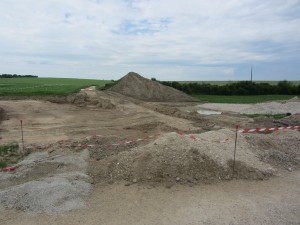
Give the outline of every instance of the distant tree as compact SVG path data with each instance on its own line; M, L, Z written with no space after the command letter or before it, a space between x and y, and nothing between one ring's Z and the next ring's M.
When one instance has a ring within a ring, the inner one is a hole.
M201 83L197 82L185 83L165 81L160 81L164 85L169 86L182 91L189 94L200 94L223 95L260 95L275 94L279 94L300 95L300 85L297 86L290 82L286 81L281 81L276 85L272 85L268 83L257 83L249 81L232 82L225 85L213 85L209 83Z
M2 74L1 76L0 74L0 78L38 78L38 76L34 75L22 75L12 74L14 75L10 74Z

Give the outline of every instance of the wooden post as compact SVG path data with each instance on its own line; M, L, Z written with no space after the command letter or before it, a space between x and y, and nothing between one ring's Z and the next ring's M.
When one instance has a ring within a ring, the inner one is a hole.
M25 154L24 143L23 129L23 124L21 119L20 121L21 128L22 142L22 146L23 154Z
M235 169L235 163L236 153L237 141L237 137L239 125L237 123L236 125L236 129L235 140L234 153L233 166L232 175L234 175Z

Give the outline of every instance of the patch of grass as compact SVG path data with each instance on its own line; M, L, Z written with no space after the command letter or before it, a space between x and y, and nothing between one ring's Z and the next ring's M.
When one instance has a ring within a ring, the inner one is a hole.
M31 96L62 95L66 95L77 92L81 89L90 86L95 86L99 88L112 81L104 80L78 79L62 78L0 78L0 96Z
M276 120L281 119L287 116L285 115L287 114L272 114L274 115L270 114L242 114L245 116L252 118L256 118L261 116L265 116L269 118L275 119Z
M234 96L214 95L191 95L194 97L202 101L206 101L212 103L245 103L243 104L250 103L260 103L270 101L284 100L288 100L294 97L293 95L261 95L241 96Z
M9 152L16 152L19 148L19 147L18 143L13 142L13 143L2 145L0 145L0 155L4 155L8 153Z
M15 163L19 161L22 157L17 154L11 155L9 154L12 153L16 153L18 151L19 147L18 143L15 142L7 144L1 145L0 146L0 156L1 156L5 158L0 161L0 168L8 167L7 166L8 164ZM8 156L6 156L7 154ZM5 155L6 157L4 157Z
M0 161L0 167L1 169L7 167L7 163L3 161Z

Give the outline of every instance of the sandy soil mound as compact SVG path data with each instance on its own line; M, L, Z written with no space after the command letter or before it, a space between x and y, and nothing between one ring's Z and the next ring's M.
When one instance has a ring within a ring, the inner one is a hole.
M192 183L209 183L216 180L230 179L232 174L232 167L233 151L234 141L228 137L234 137L234 132L224 129L217 131L212 131L194 135L199 141L174 133L169 133L146 145L134 148L130 151L122 152L118 155L105 158L91 164L90 171L94 179L99 182L111 182L123 180L130 182L169 182ZM235 176L239 178L252 179L263 179L273 174L274 170L270 165L263 163L252 153L251 148L244 137L239 138L239 147L237 153L236 173Z
M197 101L197 100L186 94L173 88L169 87L163 85L158 82L147 79L134 72L130 72L125 76L115 85L111 88L109 90L142 100L149 101L155 101L162 102L166 101L171 102L186 102Z
M111 109L115 108L115 106L111 101L110 99L101 97L98 95L96 90L92 90L94 91L91 93L83 91L79 92L80 93L73 94L67 97L67 102L70 103L80 106L93 105L102 108L107 109Z

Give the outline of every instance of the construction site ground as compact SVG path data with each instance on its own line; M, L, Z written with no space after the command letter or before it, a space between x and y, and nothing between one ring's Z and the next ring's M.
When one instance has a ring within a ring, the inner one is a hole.
M0 106L6 114L0 126L0 144L19 142L20 154L24 153L22 148L20 120L22 120L26 156L17 163L8 166L15 166L15 171L0 173L0 225L37 224L113 224L251 224L300 224L300 134L298 130L288 130L258 134L238 134L236 172L232 174L235 128L236 123L242 128L271 127L277 125L270 117L249 118L225 107L223 109L197 102L183 103L171 103L145 102L111 92L100 92L90 88L66 102L55 103L44 100L0 100ZM288 103L287 113L289 108L293 115L284 119L293 125L299 122L299 100L295 99L293 103ZM219 115L201 115L196 112L201 107L223 112ZM280 108L280 113L286 112Z

